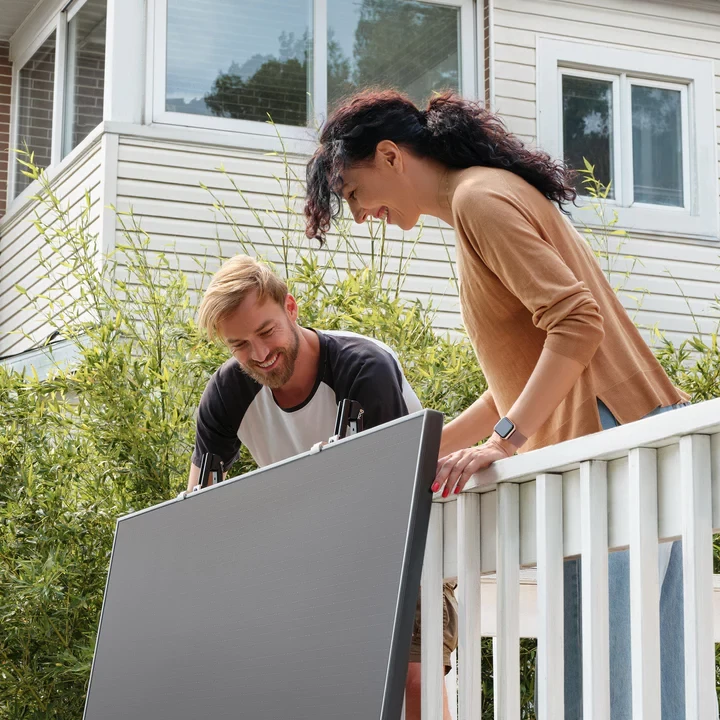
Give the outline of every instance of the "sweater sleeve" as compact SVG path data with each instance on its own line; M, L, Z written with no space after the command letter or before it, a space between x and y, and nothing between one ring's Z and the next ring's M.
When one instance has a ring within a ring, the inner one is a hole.
M532 324L548 333L544 347L587 366L604 336L603 321L598 305L588 287L577 278L552 244L542 237L536 228L527 205L509 187L491 188L486 187L478 188L471 185L458 188L453 203L453 210L458 228L478 255L479 259L526 308L532 315Z

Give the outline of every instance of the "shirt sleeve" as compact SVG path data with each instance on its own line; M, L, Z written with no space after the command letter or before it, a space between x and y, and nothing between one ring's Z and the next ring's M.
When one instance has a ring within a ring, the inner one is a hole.
M376 357L366 359L355 376L350 385L347 397L360 403L363 410L363 429L369 429L407 415L408 411L402 388L402 379L399 368L390 356L383 354Z
M463 195L454 201L456 218L465 236L483 262L503 284L531 313L533 324L547 333L545 347L587 366L604 336L603 321L598 304L587 286L577 278L555 247L543 238L531 221L525 208L510 188L483 189L480 199L471 186L457 190Z
M219 455L226 470L235 462L239 455L241 444L237 434L238 428L233 428L217 385L216 378L212 377L201 398L196 417L196 433L195 446L192 458L193 465L200 467L203 455L209 453Z

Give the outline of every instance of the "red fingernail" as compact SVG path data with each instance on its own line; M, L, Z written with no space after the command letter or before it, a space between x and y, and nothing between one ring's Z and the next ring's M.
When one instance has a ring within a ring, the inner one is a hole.
M454 491L456 493L454 494L459 494L460 490L459 486L458 488L457 486Z
M437 492L439 489L439 483L434 483L431 488L432 493L433 492Z

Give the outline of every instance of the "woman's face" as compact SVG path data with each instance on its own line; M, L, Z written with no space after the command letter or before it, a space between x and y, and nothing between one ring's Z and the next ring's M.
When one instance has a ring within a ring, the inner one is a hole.
M346 169L343 174L342 196L347 201L356 222L363 223L370 217L382 219L405 230L413 229L421 214L421 210L417 202L417 194L413 192L413 164L407 154L390 141L382 141L376 148L375 156L370 160L355 164Z

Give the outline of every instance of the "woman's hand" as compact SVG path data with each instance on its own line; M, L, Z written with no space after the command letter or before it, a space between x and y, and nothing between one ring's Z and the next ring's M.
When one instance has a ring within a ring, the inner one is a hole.
M495 461L511 457L515 451L515 447L495 434L481 446L462 449L439 459L434 483L431 488L434 493L442 489L442 497L448 497L451 492L460 493L469 479L473 474L487 467Z

